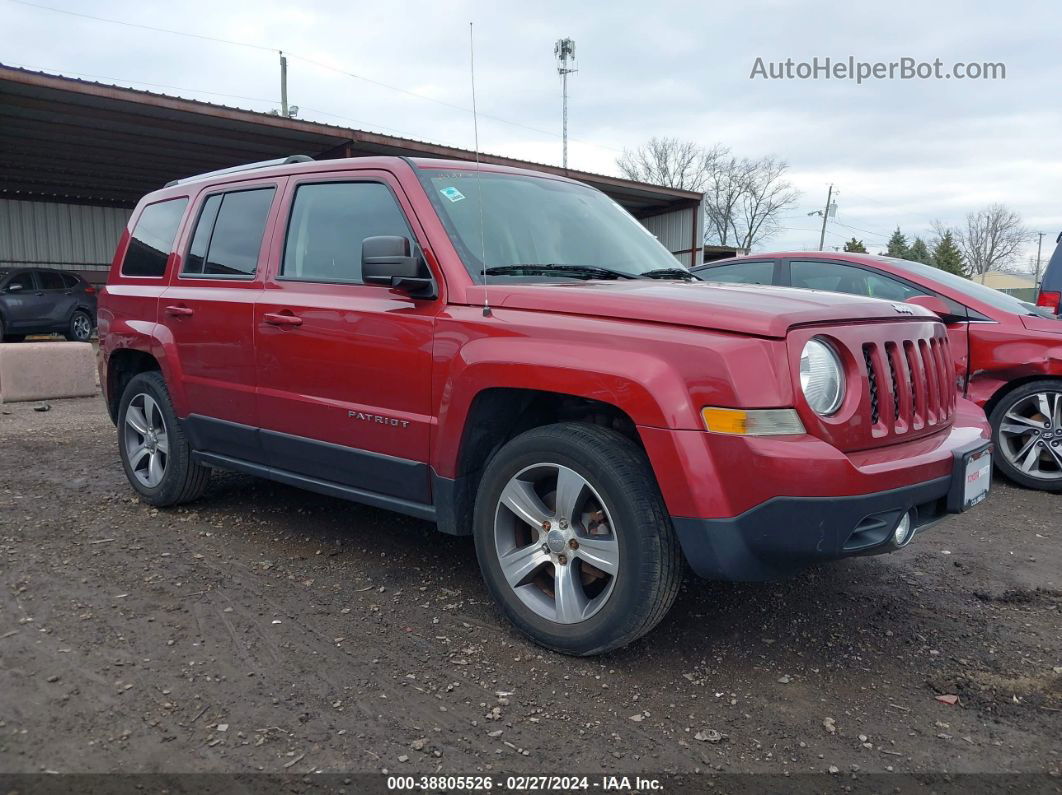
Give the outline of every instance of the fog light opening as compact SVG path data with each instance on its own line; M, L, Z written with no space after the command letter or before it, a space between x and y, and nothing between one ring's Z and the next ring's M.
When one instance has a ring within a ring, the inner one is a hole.
M913 511L909 511L902 516L897 524L893 534L893 544L898 548L906 545L914 538L914 522Z

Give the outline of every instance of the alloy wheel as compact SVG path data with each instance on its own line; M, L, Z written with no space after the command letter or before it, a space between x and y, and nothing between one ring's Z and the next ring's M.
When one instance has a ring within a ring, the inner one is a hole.
M80 312L75 314L72 323L72 330L77 340L86 341L90 338L92 329L91 321L86 314Z
M612 593L620 565L620 552L615 527L604 503L591 484L573 469L558 464L544 463L525 468L510 479L502 492L495 512L494 541L503 577L521 601L538 616L562 624L575 624L587 620L601 610Z
M149 488L155 488L160 484L165 474L169 453L169 438L164 418L155 399L145 393L139 393L133 397L128 406L125 417L124 442L130 469L140 483Z
M1026 475L1037 479L1053 481L1062 479L1062 392L1038 392L1019 399L1005 413L1000 424L999 437L1001 452L1012 466Z

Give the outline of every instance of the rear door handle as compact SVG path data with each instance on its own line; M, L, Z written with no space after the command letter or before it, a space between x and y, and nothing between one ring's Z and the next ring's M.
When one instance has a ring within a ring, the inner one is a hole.
M296 327L301 325L303 321L302 318L288 313L265 313L263 316L265 323L276 326L285 327Z
M169 315L176 317L190 317L194 315L194 310L188 307L171 305L166 307L164 311Z

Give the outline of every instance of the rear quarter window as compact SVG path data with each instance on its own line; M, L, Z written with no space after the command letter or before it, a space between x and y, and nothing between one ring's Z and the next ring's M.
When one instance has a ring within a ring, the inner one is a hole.
M162 277L176 237L177 230L188 203L187 196L151 204L144 208L132 232L130 243L125 256L121 270L122 275L137 277Z

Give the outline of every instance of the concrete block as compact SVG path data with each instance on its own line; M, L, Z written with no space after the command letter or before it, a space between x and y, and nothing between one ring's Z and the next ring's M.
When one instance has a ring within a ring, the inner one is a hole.
M0 343L0 403L92 396L98 393L94 346L90 343L68 342L24 342L20 343Z

